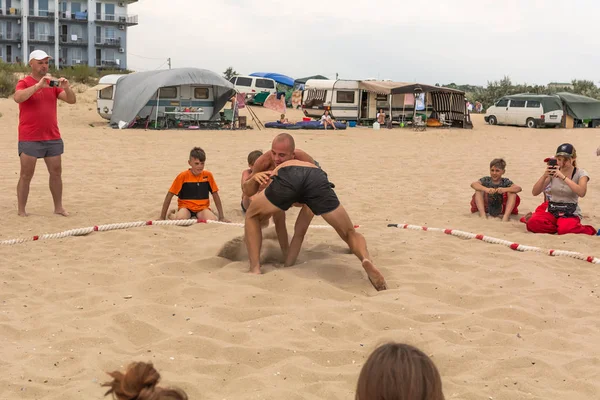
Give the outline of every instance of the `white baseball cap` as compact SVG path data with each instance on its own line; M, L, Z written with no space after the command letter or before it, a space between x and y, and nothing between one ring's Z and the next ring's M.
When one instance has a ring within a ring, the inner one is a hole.
M29 58L29 62L35 59L36 60L41 60L48 59L46 58L52 59L52 57L48 55L45 51L41 50L35 50L31 52Z

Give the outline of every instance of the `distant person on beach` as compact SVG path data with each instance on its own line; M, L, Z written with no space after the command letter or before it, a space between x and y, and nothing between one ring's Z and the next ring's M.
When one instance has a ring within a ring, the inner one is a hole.
M506 169L506 162L502 159L498 158L490 161L490 176L485 176L474 182L470 186L476 191L471 200L471 212L474 213L479 211L480 217L487 218L487 214L494 217L502 215L504 223L509 220L511 214L518 215L518 207L520 203L520 199L517 193L521 192L522 188L514 184L510 179L503 177Z
M280 164L270 173L263 175L264 179L261 183L269 185L254 198L246 214L245 229L245 242L247 247L250 265L250 273L261 274L260 255L262 240L261 223L277 213L288 210L294 203L302 203L316 215L322 216L325 221L334 228L338 234L347 244L350 249L360 261L372 284L378 291L387 289L384 277L371 261L366 242L363 236L355 230L354 226L346 211L339 201L325 172L313 163L295 160L289 160ZM295 262L300 250L302 241L290 244L287 259Z
M204 169L206 159L206 155L203 149L199 147L195 147L191 150L188 163L192 167L180 173L175 179L166 195L161 212L160 219L165 220L173 196L178 196L178 210L172 210L169 215L169 219L181 220L194 219L227 221L224 216L223 209L220 197L218 193L218 187L211 172ZM211 194L215 203L218 213L218 219L210 208L210 203L209 194Z
M419 349L407 344L391 342L380 346L373 351L362 368L358 379L356 391L355 400L445 400L442 388L442 381L437 368L431 359Z
M324 128L327 129L327 126L331 126L335 131L337 129L333 120L330 115L328 110L325 110L324 114L322 116L320 121L321 125L324 125Z
M129 365L124 373L117 371L107 373L114 379L110 382L106 382L101 386L110 388L105 394L105 396L110 395L117 400L187 400L188 396L184 391L176 388L164 388L157 386L160 379L160 375L154 367L152 363L136 362Z
M535 197L544 192L544 202L536 209L534 213L525 217L521 221L526 223L527 230L534 233L581 234L594 235L598 232L592 225L581 225L582 213L577 201L586 195L589 176L584 169L577 167L576 158L576 151L573 145L569 143L564 143L557 148L555 157L545 159L546 167L543 174L533 186L532 193Z
M288 119L286 118L285 114L281 114L280 119L278 122L282 124L288 124L290 123Z
M376 116L377 122L381 125L383 126L385 122L386 115L383 110L384 109L380 109Z
M248 154L247 160L248 164L248 168L242 172L241 183L242 193L241 208L243 213L245 213L251 201L251 197L245 195L243 192L244 183L249 179L252 174L254 165L256 161L259 157L263 155L262 151L258 150L254 150Z
M251 197L262 191L266 186L269 181L270 174L277 166L286 161L293 160L298 160L312 163L318 166L318 163L309 155L305 152L296 148L294 138L290 134L284 133L280 133L273 139L270 151L265 153L257 159L253 167L253 171L249 178L243 183L243 191L244 195ZM299 213L295 224L293 237L291 243L289 243L284 211L278 212L273 215L273 220L278 239L283 255L286 260L286 265L294 265L288 258L288 250L291 245L301 244L314 215L307 205L298 204L302 207Z
M64 78L52 78L48 73L50 56L42 50L35 50L30 53L29 62L31 69L31 74L18 81L14 97L14 101L19 104L18 153L20 160L20 176L17 187L18 215L27 217L26 206L31 184L38 158L43 158L49 173L49 184L54 204L54 213L68 217L68 213L64 208L62 202L63 185L62 180L62 165L61 156L64 151L64 145L58 125L57 116L57 100L61 100L69 104L76 104L76 96L71 88L68 80Z

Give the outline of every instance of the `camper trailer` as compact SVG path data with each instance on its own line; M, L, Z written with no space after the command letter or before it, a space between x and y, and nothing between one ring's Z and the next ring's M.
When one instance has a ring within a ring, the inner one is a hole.
M112 114L112 110L114 102L114 95L117 82L124 74L113 74L111 75L106 75L100 79L98 85L93 88L97 90L97 111L100 116L105 119L110 120Z
M385 81L329 80L311 79L306 82L302 100L302 110L307 117L320 118L324 111L328 110L334 119L354 121L374 121L381 108L389 118L391 110L392 119L396 121L411 119L415 110L414 94L391 94L392 88L410 85L406 83ZM422 104L421 108L417 107L417 112L427 117L431 114L431 97L423 93L422 98L418 99L417 104Z
M183 85L163 87L158 90L138 113L142 119L158 112L159 116L164 116L164 111L174 111L177 109L188 109L201 110L202 114L198 120L201 121L208 121L213 114L214 100L213 89L211 85ZM125 75L108 75L100 79L97 89L97 110L100 116L109 120L111 119L118 80Z

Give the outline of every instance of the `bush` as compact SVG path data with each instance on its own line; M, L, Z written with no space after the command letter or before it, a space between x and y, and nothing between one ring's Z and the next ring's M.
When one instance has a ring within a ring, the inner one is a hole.
M7 98L15 92L15 88L18 80L13 72L9 72L0 69L0 98Z

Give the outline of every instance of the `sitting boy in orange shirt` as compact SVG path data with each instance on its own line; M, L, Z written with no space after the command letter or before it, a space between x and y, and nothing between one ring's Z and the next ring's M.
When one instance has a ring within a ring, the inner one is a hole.
M196 147L191 150L188 162L191 168L180 173L173 182L165 198L162 209L160 219L162 220L166 219L168 209L174 195L178 197L178 210L172 210L169 215L169 219L183 220L188 219L217 220L217 218L210 207L209 193L212 194L218 213L218 220L227 222L224 215L221 201L218 192L218 187L211 172L204 169L206 159L206 155L203 149L199 147Z

